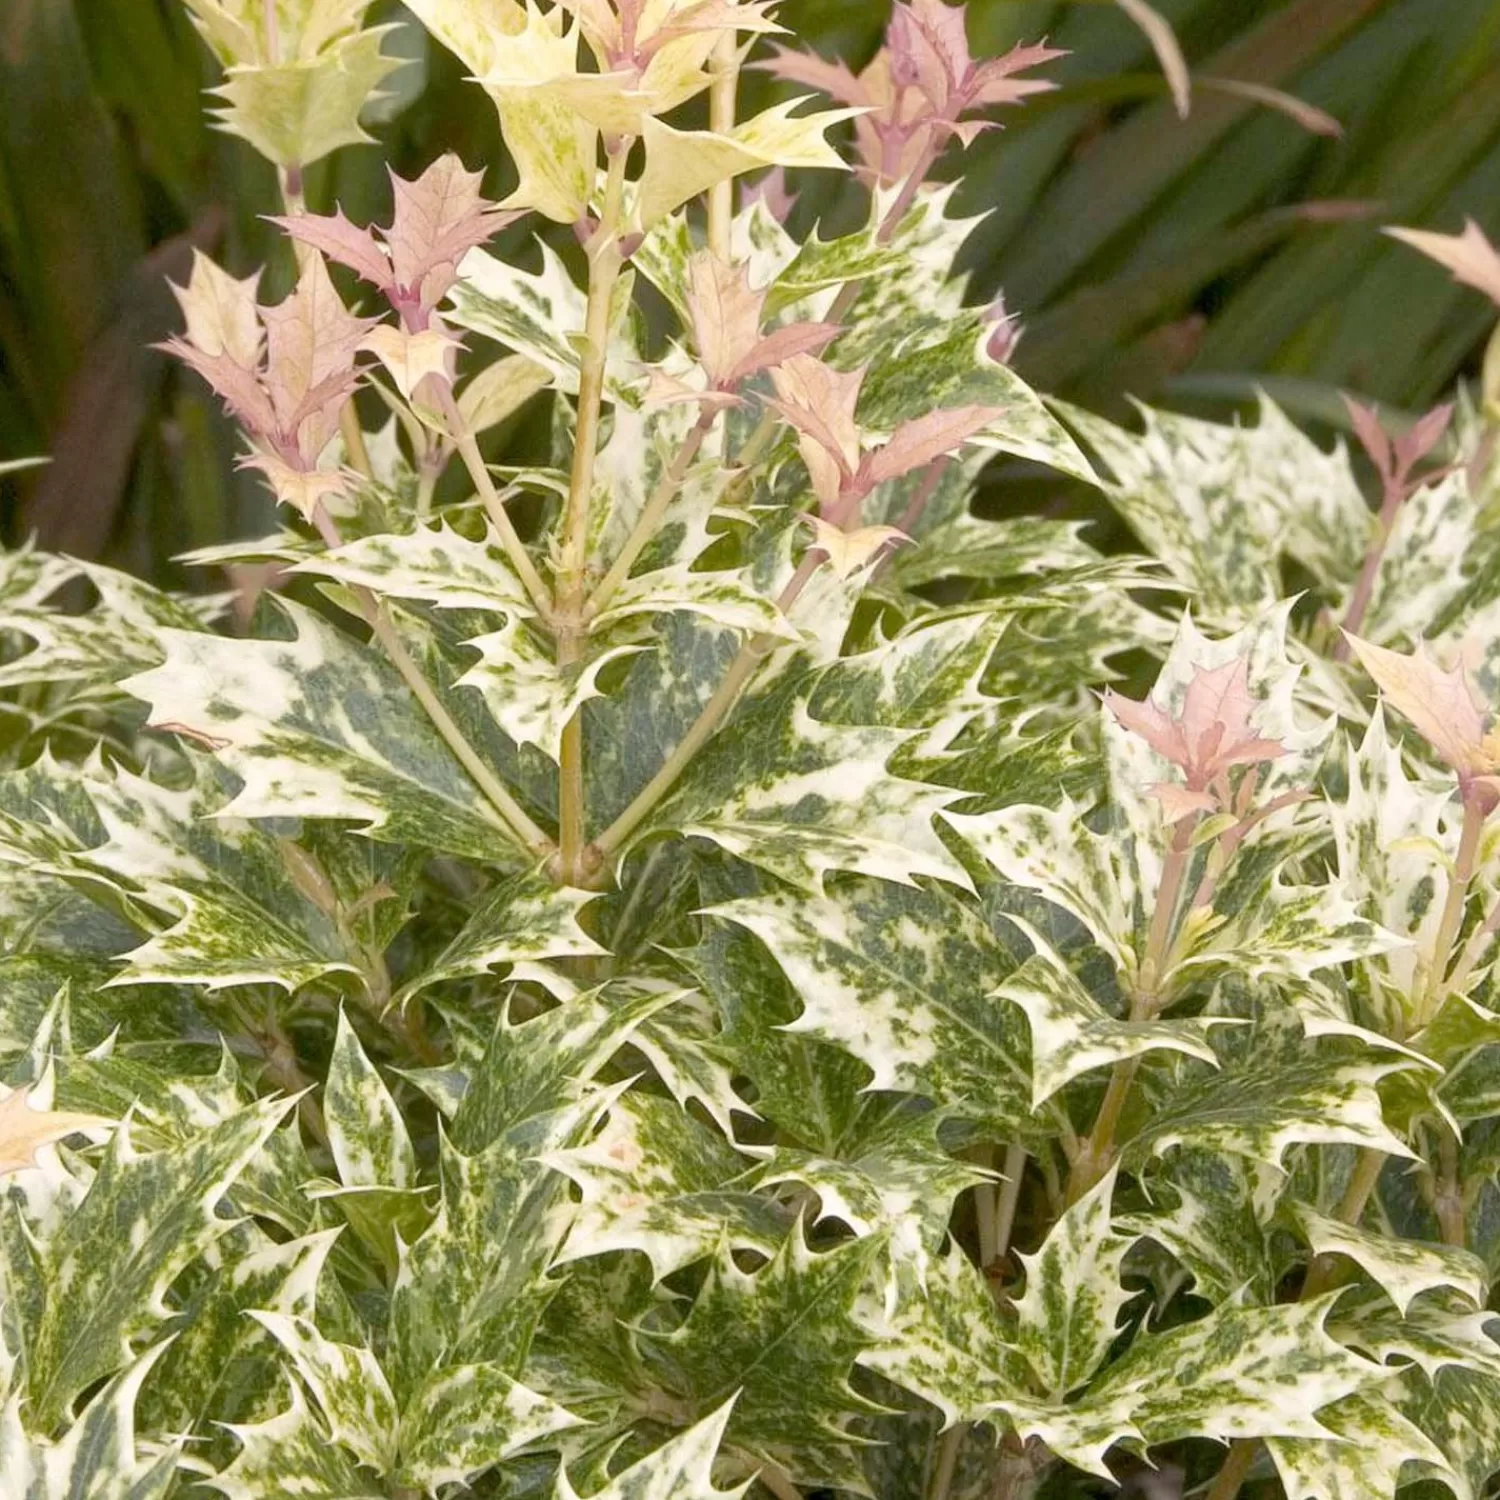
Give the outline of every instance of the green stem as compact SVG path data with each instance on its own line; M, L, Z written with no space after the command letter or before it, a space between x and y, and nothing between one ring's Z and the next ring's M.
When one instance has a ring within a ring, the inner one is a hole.
M632 140L624 137L610 144L608 176L600 221L587 246L590 271L573 462L564 517L553 624L558 668L565 670L578 664L584 654L588 529L602 415L613 294L624 263L619 241L626 164ZM586 805L581 712L575 712L562 731L559 758L559 841L555 875L562 884L586 885L590 872L585 866Z
M1178 821L1163 865L1145 951L1137 976L1128 1017L1133 1023L1150 1020L1160 1006L1159 992L1170 950L1174 920L1191 857L1193 834L1198 818ZM1079 1200L1103 1177L1114 1157L1114 1138L1140 1064L1138 1057L1116 1062L1092 1129L1071 1167L1066 1196L1069 1206Z
M614 562L588 601L587 614L591 618L598 614L628 578L635 563L657 533L666 512L677 495L715 422L715 412L706 408L688 434L648 500Z
M553 844L477 754L400 639L383 605L370 590L356 585L350 590L368 627L444 741L489 802L502 830L532 856L545 859L552 852ZM330 548L342 544L336 524L320 504L314 520Z
M779 638L766 632L748 639L731 663L723 680L657 773L593 845L601 861L615 853L675 783L738 700L739 694L764 659L779 644ZM807 554L777 600L778 609L788 612L822 561L815 548Z
M462 415L449 385L441 388L443 413L458 452L468 471L477 493L511 563L532 601L545 620L551 616L552 599L513 525L495 486L478 446L477 438Z

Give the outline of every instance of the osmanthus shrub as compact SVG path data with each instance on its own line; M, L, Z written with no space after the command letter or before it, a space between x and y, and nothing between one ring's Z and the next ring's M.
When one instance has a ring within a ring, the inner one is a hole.
M226 72L226 122L278 162L299 275L283 301L200 258L171 349L223 398L286 518L280 534L199 557L236 570L238 596L174 598L108 569L24 550L3 559L0 955L0 1492L9 1500L372 1500L860 1494L895 1500L1098 1494L1119 1482L1367 1500L1419 1483L1480 1500L1500 1462L1500 1355L1487 1311L1500 1254L1500 732L1500 544L1493 394L1396 432L1352 409L1382 500L1373 515L1344 448L1322 450L1269 404L1249 427L1147 412L1139 432L1044 403L1006 367L1009 322L968 305L951 265L969 227L925 178L937 155L1046 83L1044 46L976 62L957 8L898 4L884 49L862 74L781 48L767 65L826 99L735 117L736 69L777 27L768 4L712 0L408 0L494 100L520 186L498 207L454 157L394 186L388 224L302 207L301 167L347 139L390 60L348 0L190 1ZM1099 486L1142 550L1105 557L1073 522L975 515L974 480L996 452ZM789 238L779 180L735 198L734 179L769 168L839 168L836 126L870 192L868 225L842 238ZM554 417L550 463L492 472L480 435L544 390ZM1500 259L1475 229L1413 241L1500 298ZM581 253L534 247L514 266L483 246L522 213L574 228ZM677 110L706 94L708 126Z

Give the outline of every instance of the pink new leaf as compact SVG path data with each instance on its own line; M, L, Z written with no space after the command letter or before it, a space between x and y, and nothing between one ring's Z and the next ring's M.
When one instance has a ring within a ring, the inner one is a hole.
M247 369L225 353L205 354L182 338L174 336L157 347L178 358L207 382L233 416L254 433L271 433L277 425L276 413L255 372Z
M1472 219L1466 219L1463 231L1456 235L1389 226L1384 233L1411 246L1448 269L1458 281L1482 291L1500 306L1500 253Z
M339 208L333 215L318 215L304 212L285 216L268 216L269 221L277 225L290 237L317 250L330 259L351 269L363 280L388 293L393 284L391 262L370 229L354 225Z
M1375 410L1345 395L1344 400L1353 432L1383 481L1388 482L1394 474L1392 446Z
M973 405L935 411L898 427L887 444L866 457L861 468L861 476L871 487L913 471L951 452L998 419L1004 413L1002 408Z
M780 328L762 338L730 372L728 383L735 384L759 372L776 367L799 355L820 353L842 330L842 326L828 323L799 323Z
M700 358L712 386L718 387L728 383L735 368L757 344L767 289L752 289L746 266L728 264L709 250L694 255L688 265L687 303Z
M1162 783L1149 790L1162 802L1171 822L1192 812L1228 808L1231 800L1228 773L1233 767L1275 760L1288 752L1281 741L1260 736L1250 722L1257 705L1249 690L1247 660L1238 657L1215 669L1198 669L1187 686L1180 715L1170 715L1149 698L1139 703L1107 690L1103 698L1104 705L1122 727L1140 737L1157 753L1184 772L1186 784Z
M855 106L870 106L876 102L862 78L856 76L846 64L839 60L828 61L814 54L798 52L778 45L770 58L751 65L786 81L805 85L826 93L839 102Z
M392 174L394 213L391 227L385 233L396 283L403 301L415 301L427 312L434 308L452 285L461 256L521 216L517 212L501 210L479 192L482 173L468 171L455 153L447 153L433 162L416 180L409 181Z
M1486 727L1486 711L1473 692L1461 662L1445 671L1421 645L1409 657L1345 633L1346 640L1389 704L1404 716L1444 762L1457 772L1462 784L1500 769L1500 746Z

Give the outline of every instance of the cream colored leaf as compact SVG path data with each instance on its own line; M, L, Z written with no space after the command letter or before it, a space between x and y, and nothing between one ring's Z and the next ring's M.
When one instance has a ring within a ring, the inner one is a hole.
M891 545L909 540L903 532L892 526L874 525L847 532L815 516L808 516L808 520L815 533L817 550L822 552L838 578L844 579L856 574L878 557Z
M201 251L195 249L191 277L186 287L171 287L186 319L185 340L207 356L224 354L245 370L254 370L259 364L264 338L257 311L256 294L260 271L243 280L232 277Z
M371 330L360 344L361 349L376 355L408 402L413 401L417 387L430 375L446 381L451 379L452 365L458 342L447 330L432 328L413 333L403 328L382 324Z
M653 118L646 118L641 132L646 144L646 165L638 186L636 213L639 229L648 229L665 215L723 181L765 167L841 168L845 164L825 138L825 131L860 111L841 109L794 117L791 112L805 101L793 100L776 105L740 125L731 135L679 130Z
M24 1087L13 1090L0 1104L0 1177L34 1166L38 1149L78 1132L113 1126L115 1121L89 1114L33 1108L29 1101L30 1090Z

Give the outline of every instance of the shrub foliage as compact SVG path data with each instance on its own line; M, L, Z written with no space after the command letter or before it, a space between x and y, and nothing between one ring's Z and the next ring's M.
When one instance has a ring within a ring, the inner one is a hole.
M1491 408L1443 409L1399 434L1355 407L1352 420L1382 493L1373 516L1343 447L1323 451L1267 403L1253 427L1153 413L1132 430L1047 404L1010 371L1015 328L1002 311L968 307L951 264L971 227L925 182L939 153L1045 85L1043 45L980 62L940 0L898 5L884 51L857 80L839 65L781 48L769 65L832 100L854 100L852 158L871 192L864 229L798 244L783 229L778 175L736 204L733 183L761 169L842 165L828 135L850 110L780 106L735 116L736 71L775 24L761 0L411 0L494 101L521 183L502 206L451 156L395 183L388 225L307 211L299 185L310 161L360 134L359 112L390 67L358 4L189 0L226 72L221 115L281 169L296 288L276 305L203 258L180 293L185 329L170 347L220 395L284 507L285 529L200 556L231 576L222 597L179 599L97 566L30 551L0 567L6 771L0 776L0 1490L26 1500L706 1499L819 1492L942 1500L1099 1490L1151 1461L1231 1500L1241 1484L1278 1481L1290 1500L1381 1500L1417 1480L1477 1500L1500 1465L1500 1346L1489 1336L1490 1277L1500 1260L1500 571ZM1099 487L1141 549L1105 556L1074 523L970 508L977 473L997 452ZM478 439L542 391L555 393L553 462L491 472ZM524 212L575 227L582 274L541 248L529 269L483 247ZM1407 236L1463 280L1500 295L1500 260L1479 233ZM468 474L467 498L437 503L450 468ZM707 129L676 112L707 95Z

